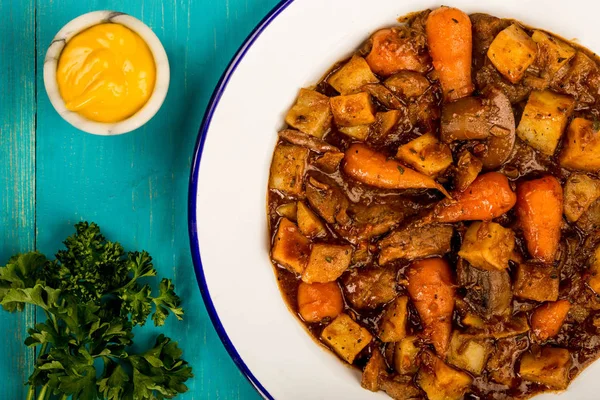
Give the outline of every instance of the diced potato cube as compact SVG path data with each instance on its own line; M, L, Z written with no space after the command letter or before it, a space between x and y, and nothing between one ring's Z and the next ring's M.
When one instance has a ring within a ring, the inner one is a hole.
M465 150L460 153L457 163L455 182L456 189L461 192L465 191L476 178L482 170L483 166L482 161L475 157L469 151Z
M589 269L591 274L588 280L588 284L595 293L600 295L600 246L597 246L591 258L590 268Z
M363 141L369 136L370 130L370 125L359 125L355 126L339 127L339 132L356 139Z
M372 337L368 330L364 328L354 321L351 317L346 314L342 313L323 330L321 334L321 339L328 345L343 359L352 365L357 355L371 342Z
M349 267L352 256L352 247L348 245L337 245L317 243L313 245L310 255L310 259L302 276L303 281L309 283L317 282L322 283L333 281L340 277L345 270Z
M335 152L331 151L327 152L317 159L315 160L314 165L318 168L327 173L334 173L338 168L340 164L344 157L344 152Z
M537 44L531 39L527 33L516 24L512 24L497 35L491 44L487 53L488 57L499 72L511 82L516 83L521 80L526 70L535 60L537 52Z
M380 322L379 333L379 337L382 342L397 342L406 336L406 325L408 314L407 303L408 305L408 297L404 296L399 296L392 303L388 305L386 310Z
M308 149L298 146L283 144L279 144L274 151L270 172L269 188L281 191L289 195L300 196L303 192L303 178L309 153Z
M314 212L303 202L299 201L297 204L297 218L298 226L303 235L309 238L321 237L326 236L327 232L324 224Z
M576 50L562 41L544 32L537 30L535 30L532 35L533 41L537 43L539 51L539 56L540 60L551 78L555 74L576 55Z
M559 157L559 162L561 166L566 168L594 172L600 171L600 128L597 123L581 118L574 118L568 128L565 140L564 145Z
M428 400L460 400L472 384L472 380L471 376L464 372L455 369L449 366L436 356L429 352L425 352L422 356L422 365L417 376L417 384L426 392Z
M295 221L296 221L297 207L297 203L295 202L291 202L293 203L289 203L283 204L277 207L276 211L279 216L284 217L290 220Z
M383 142L390 134L398 122L401 116L400 110L390 110L385 112L377 112L376 116L376 120L373 126L374 127L373 132L371 136L370 141L377 142Z
M380 376L386 372L386 366L385 361L379 349L375 347L372 352L371 358L369 360L363 371L361 382L362 387L373 392L376 392L380 390Z
M328 78L328 83L342 95L350 94L359 91L362 86L366 84L379 82L378 78L373 74L368 64L364 58L355 55L342 67Z
M434 176L446 170L452 163L452 153L448 145L440 142L433 133L427 133L399 147L397 153L396 157L403 161L422 173L430 176Z
M418 368L417 363L417 359L420 349L417 345L418 336L409 336L411 337L406 337L396 343L394 355L394 369L399 373L404 375L416 373Z
M553 389L566 389L569 382L569 373L572 362L571 356L568 350L560 348L543 347L540 351L533 353L527 353L522 356L519 372L522 379L545 385Z
M503 270L508 268L508 262L514 249L515 240L513 231L498 224L493 222L474 222L470 226L465 234L461 248L458 254L472 265L477 268L485 270Z
M565 128L568 120L574 108L574 101L571 97L557 94L548 90L543 91L532 91L523 112L521 120L517 128L517 135L530 146L549 156L553 155Z
M533 264L527 263L518 265L514 287L514 292L515 296L524 299L532 300L540 302L547 301L557 301L559 293L559 277L557 269L552 266L548 266L540 264Z
M492 351L492 346L487 340L477 340L455 331L452 336L447 361L451 364L457 367L465 370L475 375L481 375L482 372Z
M313 90L301 88L295 104L289 111L285 119L286 123L295 128L303 132L321 138L330 128L332 119L329 98L326 96Z
M375 120L375 108L369 94L365 92L361 92L356 94L338 96L330 98L331 109L333 114L334 120L337 125L343 127L372 124Z
M574 222L578 220L600 196L600 181L581 173L574 173L567 179L564 190L564 211L565 215L570 222Z
M278 229L273 242L272 255L273 260L280 264L291 272L297 274L301 274L304 272L310 251L310 244L308 239L301 234L297 226L286 218L282 218L279 224Z

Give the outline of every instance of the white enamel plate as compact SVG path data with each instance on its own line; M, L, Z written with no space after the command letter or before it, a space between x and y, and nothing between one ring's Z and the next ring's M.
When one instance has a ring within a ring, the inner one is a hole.
M266 17L242 46L220 81L207 110L196 147L190 184L189 208L191 247L200 288L214 324L227 349L239 367L264 397L280 399L337 399L388 398L384 393L373 394L361 388L359 372L347 367L333 355L314 342L298 320L289 312L280 294L270 261L266 211L266 196L269 167L278 129L282 127L284 115L295 99L299 88L314 84L333 63L345 57L378 28L395 24L397 18L410 12L440 6L439 2L418 0L285 0ZM488 0L452 0L443 3L469 12L484 12L500 17L514 18L530 25L548 30L569 39L577 38L581 44L593 50L600 51L600 36L596 31L600 3L583 0ZM545 394L535 399L567 399L590 400L600 398L600 361L587 369L561 395Z

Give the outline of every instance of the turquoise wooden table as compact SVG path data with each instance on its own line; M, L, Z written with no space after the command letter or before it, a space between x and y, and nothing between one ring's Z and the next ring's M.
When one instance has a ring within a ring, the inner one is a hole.
M211 324L197 287L190 255L187 228L187 189L192 152L203 113L215 84L235 51L258 21L276 4L275 0L0 0L0 15L4 16L0 29L0 264L4 265L11 254L37 249L51 256L61 245L61 241L73 231L72 225L79 220L96 221L108 238L119 241L129 250L148 250L155 260L159 275L172 278L184 303L185 319L181 322L169 319L164 333L178 341L196 376L188 382L189 390L183 399L253 399L259 397L229 358ZM52 107L45 93L41 69L46 50L55 33L66 23L81 14L100 9L118 10L133 15L151 27L161 40L169 57L171 69L171 86L163 108L145 127L131 133L116 137L99 137L80 132L62 120ZM13 315L0 311L0 376L0 399L24 399L27 388L23 385L31 371L35 354L23 345L26 329L36 323L32 311ZM136 330L136 342L148 345L159 332L152 325Z

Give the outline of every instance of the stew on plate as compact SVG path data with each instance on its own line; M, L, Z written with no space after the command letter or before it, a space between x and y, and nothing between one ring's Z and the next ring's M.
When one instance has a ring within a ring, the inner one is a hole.
M372 391L384 391L394 399L523 399L545 391L564 390L574 378L600 355L600 74L596 54L550 33L506 19L445 7L410 14L397 25L377 31L348 59L336 64L314 87L302 88L286 117L271 162L267 209L271 233L271 256L284 299L316 339L342 359L363 371L361 386Z

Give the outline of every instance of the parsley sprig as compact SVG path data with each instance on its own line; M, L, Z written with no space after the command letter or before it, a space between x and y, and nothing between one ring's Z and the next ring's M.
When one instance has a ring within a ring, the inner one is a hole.
M38 356L32 373L27 382L30 386L27 399L34 399L37 388L39 400L48 399L52 394L66 400L70 395L75 400L91 400L100 398L112 400L155 399L171 398L188 390L185 383L193 375L176 342L161 334L156 340L154 347L140 354L132 354L129 349L133 342L133 326L144 325L151 313L155 326L162 326L170 313L180 320L184 317L180 298L176 295L171 279L161 279L156 297L149 284L139 281L144 278L157 276L148 252L126 252L119 243L107 241L96 224L83 222L76 225L76 233L65 240L66 249L59 251L52 262L38 252L15 255L4 267L0 267L0 303L6 311L22 311L27 304L39 307L46 315L47 319L29 330L25 345L37 347Z

